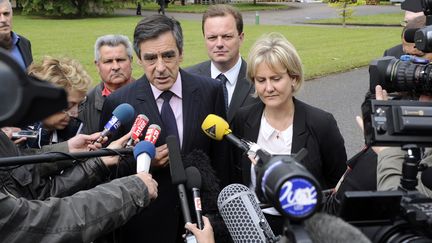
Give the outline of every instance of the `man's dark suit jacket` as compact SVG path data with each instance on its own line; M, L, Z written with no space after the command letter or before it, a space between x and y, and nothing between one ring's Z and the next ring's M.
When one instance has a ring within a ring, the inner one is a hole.
M240 107L246 106L257 102L259 100L251 96L254 92L254 88L251 84L246 77L246 72L247 66L246 62L242 58L242 62L241 66L234 91L227 115L227 120L230 124L235 114ZM188 68L187 71L197 74L202 76L211 77L211 60L200 63Z
M31 45L30 41L24 37L20 35L18 35L20 39L17 44L22 56L23 56L24 61L26 68L31 64L32 64L33 60L32 54Z
M346 169L346 163L347 157L344 145L344 141L336 122L332 114L306 104L294 98L295 110L293 124L293 132L291 153L296 153L302 148L306 148L308 152L307 156L301 162L316 178L321 185L323 189L331 188L335 186ZM261 102L240 109L234 118L232 132L238 136L254 142L257 141L260 128L261 119L265 105ZM245 185L249 185L250 181L250 168L251 162L246 156L242 156L241 151L236 151L234 158L235 162L241 161L241 170L242 180Z
M206 116L211 113L225 117L224 101L222 84L212 79L196 76L180 70L182 82L183 128L183 140L181 154L186 155L195 149L200 149L208 155L212 161L212 165L221 181L222 185L228 184L229 177L229 163L225 156L226 149L223 143L211 140L201 130L201 125ZM171 182L169 166L161 169L156 169L151 172L154 178L158 183L158 198L139 214L134 217L120 231L122 242L160 242L168 243L175 242L179 226L183 230L183 220L179 223L180 216L177 189ZM117 90L107 97L104 104L101 117L101 128L110 119L112 112L120 103L130 103L135 109L135 114L145 114L149 119L149 124L158 124L161 128L161 134L156 144L158 146L165 144L166 132L148 80L145 75L139 79ZM119 176L136 173L136 164L134 160L133 163L126 164L124 163L119 166ZM119 133L124 134L130 131L133 121L121 128Z
M383 56L393 56L397 58L400 58L401 56L406 54L403 50L402 43L391 48L385 50Z

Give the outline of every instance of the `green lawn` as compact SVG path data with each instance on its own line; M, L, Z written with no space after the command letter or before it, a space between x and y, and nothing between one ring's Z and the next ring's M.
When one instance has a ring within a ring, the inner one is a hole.
M315 26L266 26L246 25L245 30L245 42L241 50L242 55L246 58L251 44L263 33L274 31L283 33L297 48L304 64L307 78L315 77L367 65L373 59L381 56L384 50L400 42L400 34L401 28L395 27L369 28L351 28ZM93 46L97 37L106 34L123 34L132 39L134 27L140 18L135 16L80 19L72 20L57 20L36 18L16 15L14 19L14 30L30 39L32 43L33 54L36 62L40 60L43 55L60 56L66 56L78 59L83 64L94 80L94 84L98 82L98 77L93 62ZM183 27L185 40L183 68L207 59L207 55L204 45L199 21L181 21ZM142 69L135 63L133 76L137 78L143 74Z
M355 12L354 11L354 16L352 18L348 19L346 23L351 24L374 25L400 25L402 20L404 19L404 14L401 9L401 13L381 14L370 16L355 16ZM331 19L327 19L315 20L307 21L307 23L331 24L341 24L342 19L340 18L333 18Z

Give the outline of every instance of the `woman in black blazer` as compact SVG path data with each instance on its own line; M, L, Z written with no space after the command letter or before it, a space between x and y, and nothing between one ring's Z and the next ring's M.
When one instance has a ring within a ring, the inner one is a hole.
M345 162L347 158L344 145L344 141L332 114L311 106L294 98L295 92L299 90L303 82L303 74L301 61L293 45L280 34L272 33L260 38L252 47L249 55L247 75L255 87L255 94L260 98L261 102L240 109L234 118L232 130L234 134L256 143L269 152L275 154L289 154L296 153L302 148L307 148L308 154L301 162L316 178L323 189L334 188L346 168ZM240 170L241 180L245 185L254 187L251 178L251 161L239 151L235 151L235 161L242 163L237 166Z

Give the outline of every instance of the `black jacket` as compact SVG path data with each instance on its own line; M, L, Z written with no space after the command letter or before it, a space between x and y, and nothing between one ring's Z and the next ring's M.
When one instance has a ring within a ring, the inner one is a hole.
M227 120L230 124L234 116L239 108L258 102L257 98L251 97L254 92L254 88L250 81L246 77L246 72L247 66L246 62L242 59L242 63L241 66L232 98L232 99L228 108L227 116ZM200 63L188 68L187 71L199 75L211 78L211 61L206 61L201 63Z
M296 153L302 148L306 148L309 153L301 162L315 177L321 185L324 190L335 186L345 170L347 157L344 145L344 141L336 122L332 114L311 106L296 99L294 99L295 112L294 113L292 146L291 153ZM240 137L244 138L253 142L257 141L260 128L260 122L265 105L261 102L241 109L236 115L233 122L233 133ZM245 185L249 185L250 181L250 168L251 162L247 157L243 156L241 151L235 150L234 162L239 163L238 168L240 172L242 180Z

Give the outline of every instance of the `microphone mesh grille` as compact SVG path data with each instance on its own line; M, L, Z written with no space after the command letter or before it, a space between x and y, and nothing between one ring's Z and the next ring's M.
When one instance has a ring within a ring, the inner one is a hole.
M266 242L266 239L261 229L263 227L265 232L272 232L257 202L254 194L246 186L239 184L231 184L224 188L218 196L218 205L219 211L227 227L234 242ZM262 225L260 227L260 220Z

